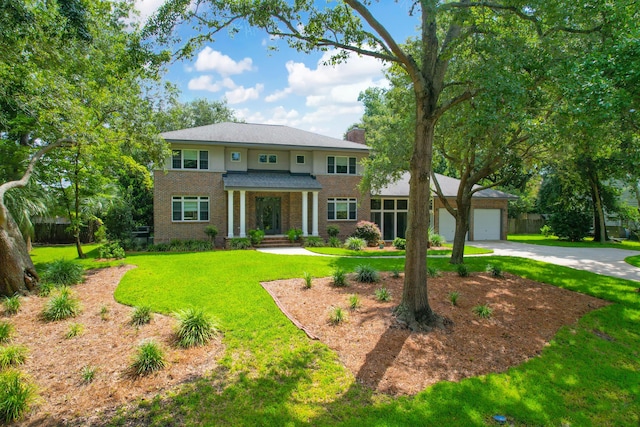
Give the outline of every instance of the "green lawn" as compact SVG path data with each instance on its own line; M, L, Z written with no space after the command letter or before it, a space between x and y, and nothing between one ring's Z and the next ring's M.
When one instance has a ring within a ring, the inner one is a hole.
M260 281L302 276L305 271L315 276L328 275L336 266L351 270L363 259L344 257L312 257L275 255L249 251L220 251L188 254L139 254L129 256L126 261L139 266L125 275L115 294L116 299L124 304L151 305L155 311L167 313L192 305L203 307L219 319L224 333L225 354L218 369L171 395L140 403L133 410L123 410L110 424L117 425L262 425L270 426L325 425L365 426L452 425L460 426L495 425L491 418L494 414L505 414L514 425L637 426L640 421L640 300L636 291L638 283L518 258L490 257L466 258L471 270L484 270L488 262L512 273L610 300L615 304L585 315L578 324L562 328L540 356L505 372L467 379L457 383L441 382L414 396L394 398L374 393L358 385L349 371L340 364L335 353L320 342L310 340L290 323L260 286ZM365 261L381 270L402 268L403 258L378 258ZM39 264L63 256L63 249L38 248L33 252ZM446 258L433 258L427 261L443 270L452 270Z
M329 255L359 257L384 257L393 256L391 257L405 256L405 250L389 251L379 251L375 250L369 251L355 251L343 248L321 247L308 247L307 250L317 253ZM488 254L493 253L493 250L475 247L465 245L464 254L467 255ZM451 254L451 249L428 249L428 255L437 256L445 256ZM444 244L445 247L451 248L453 244Z
M640 251L640 242L636 241L630 241L626 240L619 242L613 242L601 243L593 242L593 238L587 238L580 242L572 242L559 240L557 236L552 236L546 237L540 234L532 234L528 235L508 235L508 241L548 246L579 247L615 248L620 249L624 249Z
M627 262L627 263L640 268L640 255L636 256L632 256L625 258L625 262Z

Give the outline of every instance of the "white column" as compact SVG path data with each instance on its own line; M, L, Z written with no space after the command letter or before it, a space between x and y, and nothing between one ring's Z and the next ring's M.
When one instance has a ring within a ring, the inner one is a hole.
M302 228L303 236L308 236L308 192L306 191L302 191Z
M318 193L319 192L316 191L312 192L313 196L312 203L312 235L315 236L319 236L318 229Z
M246 237L246 220L245 216L246 196L246 191L244 190L240 190L240 237Z
M233 239L234 235L234 191L230 190L228 190L228 237Z

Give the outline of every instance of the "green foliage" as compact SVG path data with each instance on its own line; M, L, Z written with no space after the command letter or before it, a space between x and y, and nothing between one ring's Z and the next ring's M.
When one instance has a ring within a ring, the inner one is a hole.
M205 233L209 238L213 247L215 244L215 239L219 232L217 227L214 225L209 225L205 227L204 231Z
M342 241L337 237L330 237L328 241L328 246L334 248L339 248L343 246Z
M0 370L2 370L19 365L24 364L27 358L28 354L28 350L26 347L18 345L9 345L0 347Z
M486 272L487 272L493 277L499 278L503 278L504 277L502 269L499 265L493 264L488 264L486 268Z
M390 301L392 297L390 292L386 287L383 287L376 289L374 293L376 300L380 301L381 302L385 302Z
M121 199L111 205L102 219L107 231L107 238L112 241L124 241L131 238L133 230L134 232L136 225L133 216L133 206L125 201L124 199Z
M65 338L68 339L74 338L82 333L84 329L84 325L77 323L70 323L68 327L67 331L65 334Z
M102 321L107 321L109 318L109 313L110 311L108 306L106 305L102 305L99 312L100 317Z
M350 295L349 300L349 307L351 310L355 310L360 307L361 304L359 296L356 294L352 294L354 295Z
M249 239L247 238L232 238L229 243L230 249L237 250L241 250L248 249L251 247L251 243Z
M470 273L469 272L468 266L465 264L459 264L457 265L456 266L456 271L459 277L468 277Z
M337 307L334 307L330 310L329 319L332 324L337 325L342 324L340 323L346 322L347 318L347 314L341 307L335 306Z
M262 230L258 229L254 229L248 231L249 238L252 246L258 246L263 241L265 236L265 232Z
M218 331L214 319L201 308L189 308L176 313L176 317L178 322L176 333L178 345L184 348L205 345Z
M47 282L43 281L38 284L38 296L43 297L48 297L56 286L54 284Z
M480 305L474 306L472 310L474 314L481 318L490 318L493 312L493 308L492 310L488 305L489 304L483 304L485 305Z
M114 241L103 245L98 248L99 258L108 259L122 259L126 257L125 251L120 245L119 241Z
M374 283L379 281L379 273L375 268L368 264L363 264L356 266L355 270L357 277L358 282L370 283Z
M552 235L552 231L550 226L547 224L546 224L542 227L540 228L540 232L544 237L548 237Z
M0 372L0 420L7 424L19 419L22 415L28 411L30 405L36 396L36 389L24 375L17 371L13 370L9 370L4 372Z
M47 321L57 321L76 316L80 311L80 306L79 302L72 294L70 289L66 286L58 289L54 295L46 302L44 309L42 313L42 318Z
M326 231L327 231L327 235L331 238L332 237L338 237L339 233L340 235L340 230L338 226L334 225L328 225Z
M164 354L164 352L157 343L152 340L148 340L140 344L137 349L131 367L134 374L138 376L144 376L164 368L166 364Z
M5 311L8 315L12 315L17 314L20 308L21 304L20 296L16 294L10 297L4 297L4 301Z
M304 272L303 274L304 286L305 288L310 289L312 286L312 282L313 278L311 274L307 272Z
M304 239L304 246L307 247L323 247L324 243L323 239L317 236L309 236Z
M2 344L6 343L10 341L14 333L15 328L14 327L10 322L6 321L0 321L0 344Z
M90 384L95 379L96 371L97 373L97 368L93 366L89 365L86 365L82 367L80 374L81 378L81 382L84 384Z
M333 286L338 287L343 287L347 286L347 274L345 270L339 267L332 272Z
M84 270L82 266L71 260L62 259L58 259L53 261L46 266L42 276L44 281L57 285L61 285L65 286L72 285L79 283L83 280L83 276Z
M211 250L211 242L203 240L193 239L182 240L178 239L172 239L169 244L163 243L155 244L147 246L147 251L152 252L202 252ZM247 243L250 245L249 240L246 239Z
M135 326L141 326L150 323L152 319L153 314L150 306L146 305L142 306L138 306L134 307L133 311L132 311L130 323Z
M551 214L548 219L548 223L554 235L555 235L562 239L566 239L572 242L577 242L583 240L588 234L591 228L592 220L592 216L586 211L576 208L569 208L566 210L559 210Z
M429 236L430 246L437 247L443 247L446 242L445 238L439 234L429 234Z
M235 110L227 106L226 100L211 100L204 98L198 98L187 102L182 103L175 99L172 100L168 108L159 112L155 118L157 127L160 132L172 131L224 122L236 122L240 121L235 116Z
M452 306L457 306L457 302L460 295L459 292L455 291L451 291L453 292L449 292L448 297L450 302Z
M303 234L301 229L294 228L290 228L286 233L288 238L291 243L293 243L299 240L302 235Z
M427 268L427 273L428 277L437 278L435 277L440 277L441 275L440 271L436 266L428 265Z
M382 237L380 230L376 224L372 222L368 221L359 221L356 225L355 229L351 237L356 237L365 240L368 246L377 246Z
M399 250L405 250L406 248L406 239L398 237L394 239L392 243L395 248Z
M401 270L396 268L395 268L391 270L392 276L394 278L399 278L400 276Z
M362 250L365 246L366 245L366 241L364 239L356 237L348 237L344 243L344 247L350 250L358 251Z

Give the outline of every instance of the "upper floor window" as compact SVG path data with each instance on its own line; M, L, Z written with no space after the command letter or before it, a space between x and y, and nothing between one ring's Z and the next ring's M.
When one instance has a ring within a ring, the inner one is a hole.
M328 198L328 215L327 220L357 220L357 199L353 198Z
M174 196L172 199L172 221L209 221L209 197L203 196Z
M327 174L345 174L356 175L356 157L336 156L327 156Z
M259 154L258 158L259 162L259 163L264 164L268 163L271 164L276 164L277 162L277 155L275 154Z
M172 150L172 169L193 169L208 170L208 151L204 150L199 150L186 149L182 150Z

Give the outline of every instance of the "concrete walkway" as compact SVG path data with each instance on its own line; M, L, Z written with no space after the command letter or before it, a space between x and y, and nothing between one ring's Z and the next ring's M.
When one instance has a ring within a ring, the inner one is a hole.
M483 242L475 241L469 243L473 246L495 250L493 255L504 256L511 256L527 258L545 262L593 272L599 274L633 280L640 282L640 269L629 264L624 261L625 257L640 255L639 251L608 248L585 248L546 246L539 245L518 243L505 241L495 241Z
M475 241L470 242L473 246L495 250L493 255L502 256L510 256L526 258L588 271L596 273L640 282L640 269L624 262L624 258L631 256L640 255L639 251L626 250L609 248L578 248L547 246L501 241L493 241L485 242ZM284 255L333 256L314 253L301 247L292 247L288 248L272 248L258 249L262 252Z

